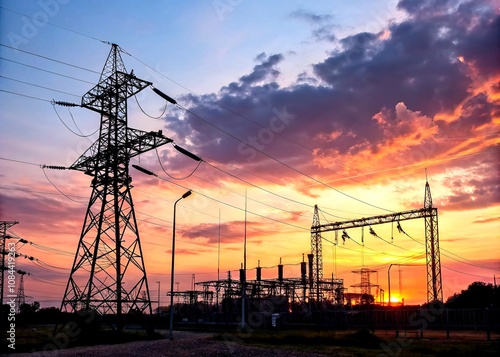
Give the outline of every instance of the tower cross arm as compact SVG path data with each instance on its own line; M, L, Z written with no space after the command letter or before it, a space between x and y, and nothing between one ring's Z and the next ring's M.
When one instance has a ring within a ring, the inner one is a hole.
M104 165L106 154L103 152L99 152L99 141L96 141L68 168L71 170L75 170L82 171L89 175L93 175L94 172L100 161Z
M161 130L155 132L153 131L147 132L136 129L132 129L130 128L127 133L127 150L129 153L129 157L133 157L140 154L148 151L168 143L170 143L174 140L163 135Z
M163 135L161 130L148 132L130 128L127 131L127 138L126 142L118 147L119 152L124 153L127 158L125 161L133 157L173 141L174 140ZM96 170L99 171L107 165L107 159L109 156L109 150L115 150L111 147L104 151L99 151L99 141L95 141L68 169L82 171L87 174L92 176Z
M437 214L437 208L431 208L424 208L405 211L383 215L357 219L348 221L344 221L320 225L313 225L311 228L311 232L319 233L346 229L381 224L407 220L428 217L430 217Z
M152 85L152 83L135 77L135 75L119 71L116 71L111 75L103 79L95 86L82 96L81 106L102 114L108 114L110 102L113 98L118 98L120 102L125 101L145 88Z

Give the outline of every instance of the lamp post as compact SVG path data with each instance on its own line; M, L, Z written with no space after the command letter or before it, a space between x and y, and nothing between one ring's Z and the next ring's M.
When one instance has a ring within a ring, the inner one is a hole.
M157 281L158 287L157 298L158 296L158 306L157 311L158 317L160 314L160 281Z
M176 200L173 206L173 221L172 244L171 271L170 301L170 322L169 339L173 340L173 307L174 285L175 248L176 218L176 206L179 201L186 198L192 194L191 189L183 194L180 198ZM151 171L137 165L131 165L136 169L148 175L158 177L158 175ZM195 155L190 153L184 149L175 146L177 150L189 156L198 161L201 161L201 159Z
M390 264L388 270L388 306L391 306L391 297L390 274L390 270L394 264Z
M176 200L174 204L173 215L173 223L172 242L172 246L171 269L171 275L170 298L170 322L169 339L173 341L173 317L174 307L173 303L174 291L174 269L175 263L174 265L175 253L175 245L176 223L176 206L179 201L186 198L192 194L191 189L183 194L180 198Z

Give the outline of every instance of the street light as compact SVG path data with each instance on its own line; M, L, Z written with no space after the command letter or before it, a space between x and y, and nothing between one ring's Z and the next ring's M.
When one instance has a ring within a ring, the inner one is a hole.
M159 317L160 313L160 281L157 281L158 287L157 298L158 296L158 305L157 312Z
M174 285L174 274L175 250L176 216L176 206L179 201L186 198L192 194L191 189L183 194L180 198L176 200L173 206L173 221L172 244L171 271L170 301L170 322L169 339L173 340L173 307ZM137 165L131 165L136 169L148 175L159 177L155 173L149 170Z
M173 305L174 289L174 267L175 249L176 215L176 206L179 201L186 198L192 194L191 189L183 194L180 198L176 200L174 204L173 217L172 247L171 268L171 276L170 299L170 324L169 339L173 341L173 315L174 309Z

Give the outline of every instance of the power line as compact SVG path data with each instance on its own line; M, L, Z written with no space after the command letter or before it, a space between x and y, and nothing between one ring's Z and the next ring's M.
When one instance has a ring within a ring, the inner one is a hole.
M203 120L205 122L211 125L237 140L248 145L256 150L260 152L269 158L285 166L290 169L311 179L318 183L322 184L350 198L369 205L376 208L389 211L385 209L371 204L352 196L341 191L329 185L323 183L319 180L312 177L271 156L261 151L241 140L224 130L212 124L200 116L185 108L179 105L176 105L180 108ZM80 97L74 94L53 89L22 81L6 77L4 77L11 80L20 82L26 84L62 93L71 95L76 97ZM62 120L58 115L59 118L64 125L72 132L76 135L79 135L71 130ZM44 56L39 55L36 55L51 60L53 59ZM59 73L48 71L48 72L53 74L60 75ZM79 79L72 77L61 75L63 76L77 80ZM53 60L59 63L68 64L61 61ZM39 67L29 66L41 70ZM13 94L17 94L18 93L9 92ZM236 178L238 178L231 174L230 175ZM28 52L29 53L35 55L35 54Z
M50 179L47 175L43 166L41 166L43 173L49 183L62 195L68 199L74 202L84 204L82 203L86 203L85 202L72 199L72 198L61 191Z
M19 243L26 244L28 244L38 249L57 254L69 256L74 256L73 252L66 251L36 243L32 241L27 240L23 238L11 230L12 235L19 240Z
M271 194L276 195L272 192L268 190L262 188L256 185L252 184L248 181L241 179L235 175L229 173L218 168L213 165L209 164L211 166L239 180L246 183L265 191ZM26 84L35 86L50 90L51 90L78 97L80 96L70 93L56 90L51 88L45 87L11 78L5 77L5 78L16 81ZM62 119L57 111L54 106L56 114L65 127L74 134L81 137L85 137L85 135L80 135L67 126L65 122ZM23 51L24 52L37 56L60 63L69 65L68 63L52 59L48 57L32 53L33 52ZM289 198L283 196L277 195L278 196L285 199L290 200ZM162 169L166 174L170 176L163 168L163 165ZM4 47L13 48L9 46L3 45ZM312 206L306 204L309 208ZM297 201L294 202L304 204ZM78 68L83 69L83 68L76 66ZM90 71L95 72L95 71L84 69ZM54 72L50 73L58 74ZM142 108L140 109L144 112ZM89 134L88 136L93 135ZM161 161L160 164L161 166Z
M293 227L301 230L305 230L309 231L309 229L304 227L302 227L289 223L271 218L267 216L259 214L255 212L250 211L246 211L249 213L262 218ZM199 191L191 190L194 192L200 195L209 199L227 206L240 211L244 211L244 209L233 205L222 201L207 195ZM189 188L185 186L176 183L161 177L157 176L157 177L166 182L168 182L175 185L187 190Z
M70 76L62 74L48 70L35 66L8 59L5 58L0 56L0 59L6 61L10 62L27 67L41 71L59 76L66 78L72 79L78 81L85 83L92 84L90 85L95 85L95 83L80 79Z
M35 18L32 16L28 15L9 9L2 6L0 6L0 9L3 9L22 16L30 18L38 22L43 22L44 24L68 31L81 36L98 41L105 44L111 44L107 41L101 40L101 39L78 32L55 24L49 23L51 22L44 21L39 18Z
M314 178L302 172L275 158L258 150L260 152L271 159L276 161L300 174L304 175L309 178L312 179L318 183L322 183L321 181ZM339 193L363 203L373 206L373 207L386 210L380 207L375 206L364 201L356 198L341 191L331 186L324 184ZM48 57L32 53L33 52L23 51L24 52L63 64L69 65L68 63L52 59ZM229 135L239 141L246 144L245 142L228 133L228 132L215 126L214 126L223 132L227 135ZM201 119L207 123L212 124L207 121L194 113L183 107L176 105L179 107L187 111ZM72 132L76 135L80 136L68 127L62 120L56 110L56 113L63 124ZM60 92L78 97L80 96L74 94L65 92L59 91ZM31 85L38 86L37 85L21 81L20 82ZM42 88L51 90L58 91L47 87L42 87ZM233 177L239 179L239 178L234 175L227 173ZM247 183L250 182L240 179L241 180ZM5 47L12 48L12 47L4 45ZM78 68L82 69L81 67L75 66ZM271 194L273 192L267 191ZM50 72L56 74L58 73L52 72ZM14 79L8 78L14 80Z
M228 136L246 145L272 160L303 176L304 176L315 182L331 189L340 194L364 204L368 205L381 210L392 212L392 211L372 204L355 197L337 189L332 186L325 183L295 168L276 158L249 144L242 140L225 130L217 126L190 110L184 107L177 103L176 106L190 114L196 117L202 121L215 128L222 132Z
M275 135L295 145L312 153L315 151L285 136L274 130L270 129L258 122L247 117L224 105L216 101L210 101L214 104L229 112L246 120L262 128L270 130ZM174 80L162 73L153 68L133 55L129 54L129 55L148 68L175 84L200 98L203 96L194 91L182 85L178 82ZM345 178L361 184L363 183L351 177L348 177L339 172L335 172L327 168L324 168L329 171L345 177ZM349 168L348 166L336 160L332 160L340 165ZM321 157L325 157L324 155L320 155Z
M489 277L473 274L464 272L448 267L444 265L441 266L447 269L455 272L458 273L465 275L471 276L478 277L485 279L491 279L491 277Z
M188 206L185 206L184 209L196 212L207 216L213 218L217 219L219 217L210 214L205 211L197 210L192 208ZM272 231L268 229L261 229L254 227L250 227L249 229L256 232L267 233L283 233L283 231ZM155 194L150 193L146 191L138 189L136 186L135 190L146 194L156 198L167 202L171 202L171 201L164 199ZM137 211L141 214L164 222L171 223L171 222L165 219L159 218L141 211ZM163 224L155 223L150 221L140 220L149 224L158 225L158 226L167 227L171 228L171 226L161 225ZM229 221L223 220L222 222L225 224L233 224L233 221ZM207 229L198 231L202 232L211 232ZM254 201L257 202L262 204L262 202ZM280 210L279 208L276 209Z
M300 204L311 208L312 206L308 204L300 202L278 194L259 186L252 183L236 176L204 160L203 160L207 165L219 171L224 173L229 176L234 178L249 185L265 192L288 201ZM303 216L302 214L298 214L294 212L286 210L252 199L249 200L257 202L260 204L285 212L295 215L299 216ZM244 195L228 190L231 192L243 197ZM204 180L197 176L197 178L209 183L209 180ZM216 185L216 186L227 190L227 189L215 184L211 183L211 184Z
M497 269L480 264L475 263L470 260L457 255L446 250L442 248L441 247L441 251L445 251L447 254L441 252L441 254L451 259L460 263L468 265L473 266L480 268L485 269L496 271L498 271L498 269ZM461 259L465 260L467 261L462 261L453 257L449 255L448 254L451 254L460 258Z
M50 179L45 172L45 168L41 165L26 162L22 162L18 160L13 160L0 157L3 160L14 161L27 164L40 166L46 178L49 182L61 195L74 202L81 203L85 202L75 200L70 197L66 194L61 191ZM248 212L250 213L263 218L279 223L303 230L308 230L310 229L302 227L292 224L278 220L253 212ZM233 208L242 211L243 209L225 202L219 200L204 194L200 192L196 192L200 195L212 200ZM162 180L183 188L187 190L187 187L168 180L162 178ZM192 191L195 192L197 191Z
M72 118L73 122L77 128L77 129L80 133L80 134L74 131L70 128L68 126L63 120L59 114L54 103L52 103L53 108L57 116L61 122L69 131L75 135L83 138L87 138L95 134L99 129L98 127L94 132L93 132L87 135L84 135L76 124L72 115L70 114Z
M10 91L5 90L1 89L0 88L0 92L3 92L11 94L28 98L37 100L51 103L51 100L48 100L37 97L27 95Z
M446 254L442 254L447 257L460 263L482 268L494 270L496 269L489 267L474 263L469 260L458 255L442 248L440 249L444 251L454 255L462 259L471 262L469 263L465 262L457 259ZM4 160L14 162L30 165L36 166L40 166L40 164L0 157L0 160ZM54 194L56 193L42 192L32 191L19 189L15 188L10 188L0 187L0 189L7 189L38 193L43 194ZM239 210L243 210L237 207L212 198L199 192L196 192L199 194L213 200ZM71 199L68 195L63 193L51 182L51 183L61 195L75 202L83 203L85 202L78 201ZM272 220L284 224L289 225L295 228L299 228L302 230L308 230L307 228L301 227L295 225L289 224L279 220L271 219ZM342 245L336 245L344 249L354 251L352 252L360 253L360 251L353 250ZM187 190L187 187L183 186L167 180L163 179L165 181L181 187ZM424 243L417 240L408 235L409 238L418 243L424 245ZM254 213L248 212L264 218L269 219L268 217ZM161 220L165 221L167 220L149 215L150 217ZM321 237L326 241L332 244L336 244L325 238ZM380 253L373 251L377 254L383 254L387 255L389 254L384 252ZM151 222L146 223L161 225L159 224ZM139 212L142 214L148 215L147 214ZM355 243L359 244L358 242L354 241ZM74 197L80 197L79 195ZM373 250L371 249L367 247L367 249ZM393 256L395 254L390 254Z
M40 166L40 164L33 163L25 161L12 159L1 157L0 156L0 160L10 161L13 162L25 164L30 165L36 166Z
M0 75L0 77L9 80L28 85L52 91L77 97L81 97L80 96L67 92L39 85L16 79Z
M177 104L176 105L181 109L182 109L198 118L229 136L240 142L245 144L269 158L298 173L304 176L341 194L347 197L355 200L362 203L373 207L379 209L386 211L392 212L392 211L369 203L365 201L343 192L305 173L262 151L231 134L225 130L216 126L195 113L188 109ZM70 65L68 63L56 60L51 59L45 56L38 55L27 51L22 51L24 52L61 63L66 65ZM225 109L230 111L234 114L237 114L242 117L245 118L234 111L226 107L221 105ZM246 119L256 124L262 125L247 118ZM94 38L93 39L103 42L107 42ZM134 57L127 52L123 51L124 53L128 54L132 57ZM282 136L278 133L275 133L286 139L291 140ZM12 48L12 47L4 45L5 47ZM142 63L147 66L145 63L139 60ZM76 67L81 69L81 67L76 66ZM86 37L93 38L88 36ZM296 143L294 144L301 145ZM66 30L68 29L62 28ZM219 103L215 103L219 105ZM300 146L304 148L304 146Z
M218 167L205 160L204 161L205 163L215 169L221 172L238 180L258 189L275 196L285 200L305 206L311 209L314 207L309 204L306 203L295 200L289 197L283 196L264 188L254 184L249 181L245 180ZM235 167L234 166L222 163L214 159L210 159L218 163L235 169L267 181L272 184L277 185L277 184L271 181L254 174Z
M0 43L0 46L4 47L29 54L38 57L51 61L69 66L86 71L93 73L100 74L101 73L90 69L74 65L74 64L69 63L58 60L51 58L38 54L31 52L19 49Z
M497 269L483 265L475 263L472 261L468 259L462 257L445 249L441 247L440 249L441 251L440 255L441 254L449 258L450 259L458 262L464 264L481 268L486 269L488 269L496 271ZM416 242L422 245L425 245L425 243L417 240L412 237L408 234L404 233L407 237ZM460 258L461 259L465 260L466 261L462 261L453 257L447 254L450 254ZM443 253L443 251L445 252L447 253ZM464 262L467 261L469 262Z

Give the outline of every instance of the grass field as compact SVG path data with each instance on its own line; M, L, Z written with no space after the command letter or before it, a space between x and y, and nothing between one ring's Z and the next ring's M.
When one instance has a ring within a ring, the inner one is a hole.
M308 330L280 331L257 331L242 333L233 332L223 332L215 333L214 338L218 340L235 341L242 344L264 346L279 349L285 349L298 350L306 352L318 352L333 356L350 356L367 357L371 356L390 357L407 357L454 356L462 357L467 356L480 357L498 356L500 351L500 332L491 333L489 342L485 331L451 331L448 339L445 331L425 330L421 339L419 331L400 331L398 338L394 330L381 330L373 332L366 330L352 331L312 331ZM93 336L91 341L79 340L63 335L53 335L54 325L37 325L33 326L20 327L16 328L16 350L9 349L6 332L1 332L2 340L0 354L9 353L39 351L50 345L57 349L71 347L77 345L104 344L111 344L150 339L143 330L127 330L120 336L110 331L100 331L97 338Z
M78 327L71 331L75 333L58 333L54 334L54 325L34 325L28 326L16 327L15 350L8 347L9 344L8 337L5 331L0 334L2 342L0 348L0 354L39 351L45 348L57 350L76 346L102 344L112 344L142 340L146 340L154 338L160 338L160 335L152 336L148 336L145 330L125 330L122 334L118 334L109 328L102 328L96 333L91 336L86 337L78 333Z
M255 332L247 335L235 334L232 338L220 333L215 338L234 340L241 343L292 349L313 352L318 352L333 356L347 356L370 357L374 356L405 357L454 356L460 357L465 356L481 357L498 356L500 351L500 333L490 335L491 341L487 340L485 332L468 331L450 332L450 339L446 339L446 331L424 331L424 338L419 338L420 334L413 331L409 333L401 332L397 338L394 331L377 331L373 333L367 330L358 331L283 331L271 333L267 332Z

